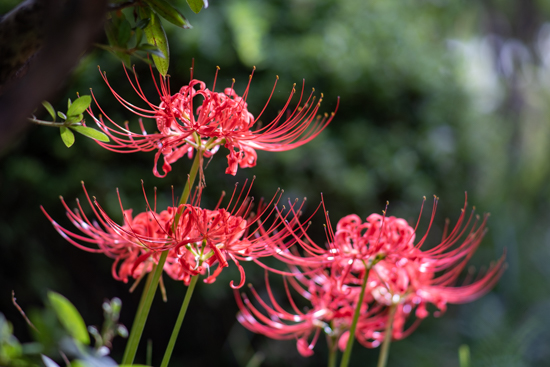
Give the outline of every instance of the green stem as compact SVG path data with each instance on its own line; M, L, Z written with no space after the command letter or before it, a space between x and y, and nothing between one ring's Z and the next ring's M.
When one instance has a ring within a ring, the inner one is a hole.
M328 342L329 350L328 367L336 367L337 357L338 347L337 343L337 339L333 337L329 337L327 338Z
M203 154L201 149L197 149L197 150L192 166L190 170L188 184L186 184L179 203L180 205L186 203L188 199L199 169L201 159ZM180 218L175 218L178 219ZM176 222L177 224L177 219Z
M354 340L355 332L359 317L361 308L363 301L370 269L374 264L367 266L363 260L363 264L365 265L365 272L357 305L354 314L351 326L349 332L349 336L346 347L341 362L340 367L347 367L349 363L350 358Z
M192 295L199 276L197 275L192 277L189 285L187 289L185 297L175 324L167 347L160 367L167 367L171 357L177 338L189 304Z
M33 118L28 118L28 121L32 122L39 125L54 127L61 127L78 126L82 126L82 124L80 123L76 123L68 124L65 122L60 122L46 121Z
M122 364L133 364L139 343L148 315L163 269L168 253L167 251L162 252L157 265L156 266L152 277L148 277L148 283L144 289L144 294L141 299L131 331L122 361Z
M386 365L389 354L389 350L391 342L392 337L393 325L394 316L397 308L397 304L392 304L389 309L389 313L386 327L384 340L382 345L378 363L377 367L385 367Z

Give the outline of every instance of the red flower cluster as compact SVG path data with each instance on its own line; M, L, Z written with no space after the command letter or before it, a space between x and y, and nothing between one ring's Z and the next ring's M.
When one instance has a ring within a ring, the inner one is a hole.
M297 91L293 88L287 101L274 120L259 128L259 119L265 110L275 90L276 82L265 106L256 118L249 112L246 101L249 91L252 74L242 97L238 96L232 86L221 92L215 92L217 70L212 90L207 89L204 82L194 79L191 72L191 81L173 96L165 79L160 78L160 91L155 81L160 98L160 104L152 104L144 95L136 75L134 83L125 70L131 85L141 99L148 105L148 109L138 107L125 100L113 90L104 72L102 76L115 97L124 107L140 116L141 133L135 133L129 130L128 123L123 127L117 124L106 115L92 95L101 112L115 127L109 127L103 120L103 116L95 117L90 107L88 111L101 130L110 137L112 143L96 142L105 148L117 152L157 151L153 169L154 174L159 177L164 177L171 169L171 164L185 155L192 157L195 151L203 157L208 158L217 152L221 144L229 149L227 174L235 175L239 166L243 168L256 166L257 157L256 150L275 151L287 151L300 146L314 139L331 121L338 107L330 115L326 114L322 117L317 115L322 99L316 100L312 93L305 100L303 85L297 105L293 110L289 109L290 102ZM149 134L145 131L141 117L156 120L158 133ZM161 153L164 157L163 174L158 173L157 166Z
M152 270L162 251L169 251L164 270L171 278L189 283L191 276L208 273L205 283L213 283L223 268L228 266L228 260L232 260L240 270L241 279L237 287L231 281L231 286L238 288L244 284L245 276L239 261L269 255L265 243L257 233L258 229L250 230L253 224L270 216L273 211L270 207L281 199L279 190L273 197L270 203L260 203L256 214L251 213L253 198L248 196L250 189L244 194L246 183L237 197L235 190L227 208L219 208L219 204L212 210L200 209L200 190L190 204L173 205L159 213L156 209L156 196L153 208L147 203L148 210L133 217L131 209L126 210L121 206L123 217L123 224L119 225L107 215L94 198L94 206L83 184L85 195L97 219L92 222L85 214L77 199L78 209L72 211L61 197L68 218L82 234L72 232L62 227L50 217L43 207L42 210L60 234L72 244L86 251L104 254L116 260L111 270L115 279L127 282L129 277L140 278ZM263 234L267 235L277 229L274 227L267 231L262 228ZM94 244L98 248L90 248L83 244Z
M303 226L287 226L287 233L277 241L286 245L276 252L276 257L291 265L290 272L284 273L286 294L294 312L286 312L276 300L266 279L271 305L262 300L253 289L254 297L266 312L262 313L246 295L236 296L240 311L238 318L243 325L252 331L277 339L296 339L299 352L306 357L310 355L321 331L325 332L344 350L348 339L354 311L358 306L361 310L355 334L358 341L366 347L377 347L384 338L389 317L393 310L392 338L396 340L406 337L417 327L420 321L428 316L427 305L432 303L437 309L436 316L445 311L447 303L466 303L478 298L492 288L504 270L504 256L483 275L470 283L467 279L463 285L456 285L459 276L484 236L487 216L480 220L473 212L466 217L465 206L456 225L437 246L426 250L421 250L429 231L415 244L415 230L403 219L375 214L370 215L364 223L357 215L348 215L339 221L333 234L328 221L328 248L316 245L307 235ZM291 288L312 304L307 312L300 312L291 294ZM306 256L288 250L288 242L298 242ZM359 296L364 278L368 275L363 302L358 304ZM430 222L431 228L438 199L436 197ZM407 320L414 314L417 318L411 322Z

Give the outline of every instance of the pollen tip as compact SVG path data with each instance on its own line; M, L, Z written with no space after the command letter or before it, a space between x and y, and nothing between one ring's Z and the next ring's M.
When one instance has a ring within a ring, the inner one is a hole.
M246 285L250 288L252 288L253 287L251 283L249 283Z
M235 83L235 78L232 78L232 82Z
M386 205L389 205L389 201L386 201Z
M476 207L474 206L473 205L472 210L476 210Z
M276 80L279 80L279 76L277 74L276 76Z
M218 66L216 66L217 70L220 70L220 67Z
M81 184L84 185L84 181L82 180L81 179Z
M63 196L60 195L59 198L61 200L63 200Z

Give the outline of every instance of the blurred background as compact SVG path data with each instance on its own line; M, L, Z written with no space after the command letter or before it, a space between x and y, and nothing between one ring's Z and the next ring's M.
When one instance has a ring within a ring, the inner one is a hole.
M285 198L308 198L307 212L312 213L323 194L333 222L352 212L363 218L382 211L388 199L390 214L415 223L423 198L441 197L431 239L436 243L446 218L456 222L467 190L469 206L475 205L478 213L490 212L489 231L471 263L479 270L500 257L506 248L508 268L493 291L470 305L451 305L443 317L426 319L409 338L391 344L389 366L458 366L458 348L465 343L471 348L472 366L547 366L550 362L550 183L550 2L531 0L512 0L468 2L459 0L272 0L259 2L247 0L210 1L210 7L195 16L182 0L172 2L186 14L194 29L182 30L164 22L170 43L172 92L187 83L193 58L196 77L211 87L217 65L221 67L216 87L229 87L234 77L237 94L244 92L252 66L256 66L248 101L252 114L261 112L278 74L280 80L263 119L269 121L285 103L294 82L324 93L322 112L333 112L339 95L340 107L332 124L311 143L286 153L258 152L258 166L239 170L236 177L225 175L226 153L222 148L206 167L206 207L215 205L221 190L231 191L236 183L255 176L254 196L271 197L278 187L285 188ZM102 149L92 141L78 135L73 147L65 148L57 129L32 125L2 150L0 160L0 310L13 324L20 341L31 339L24 321L11 302L11 289L28 314L42 307L47 289L62 293L78 307L88 325L101 325L103 300L117 296L123 300L122 322L130 328L142 288L129 294L130 285L113 280L110 269L112 260L102 255L85 253L63 240L40 211L40 204L61 224L71 229L58 198L61 194L73 208L76 198L84 199L80 180L115 220L122 220L115 189L119 188L124 206L138 212L145 209L140 179L150 194L158 187L160 207L171 204L171 184L179 196L192 162L182 158L164 180L152 175L153 153L117 154ZM311 358L300 357L293 341L276 341L246 331L235 319L237 308L229 282L240 277L233 264L212 284L198 284L171 362L175 366L245 366L254 355L266 366L318 366L326 363L325 341L321 338ZM137 118L119 105L99 75L99 64L118 93L131 101L139 101L124 75L120 60L97 47L83 58L51 103L61 111L68 99L92 90L109 116L120 124L126 120L139 132ZM158 366L186 289L181 283L165 278L169 301L164 304L157 293L136 362L144 362L146 340L153 340L153 364ZM351 366L375 366L379 350L354 347ZM150 102L159 101L146 64L135 58L136 69ZM252 264L244 264L248 281L263 290L263 272ZM321 244L325 239L319 215L312 236ZM112 356L120 361L125 341L117 339ZM7 13L19 1L2 1L0 13ZM425 229L430 213L429 209L420 225ZM45 111L38 109L37 116L47 119ZM148 122L148 132L156 130L152 121Z

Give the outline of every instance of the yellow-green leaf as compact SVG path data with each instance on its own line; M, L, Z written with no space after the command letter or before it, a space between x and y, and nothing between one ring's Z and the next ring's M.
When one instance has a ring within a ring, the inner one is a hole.
M108 136L102 132L99 131L89 127L81 126L70 126L70 128L79 133L93 139L104 142L108 142L110 141Z
M179 27L186 28L192 28L190 24L181 12L165 0L145 0L146 3L160 16Z
M48 294L48 298L59 320L69 334L76 340L86 345L90 344L90 340L85 323L81 316L73 304L63 296L55 292L50 291ZM74 142L74 135L73 140Z
M84 95L73 101L69 108L67 112L67 116L76 116L81 114L90 106L92 99L90 95Z
M61 127L60 129L60 133L62 140L67 147L71 147L74 143L75 139L74 135L72 131L66 127Z
M152 57L157 70L164 76L166 76L168 72L169 62L169 50L167 38L159 17L156 13L150 11L150 9L144 7L140 7L141 17L144 18L150 18L151 20L144 30L148 43L155 46L164 54L164 58L154 55Z
M54 122L55 122L56 118L56 114L54 109L52 105L48 102L47 101L43 101L42 103L43 105L52 117Z
M192 11L197 14L200 12L204 5L205 8L208 7L208 1L206 0L187 0L187 2Z

